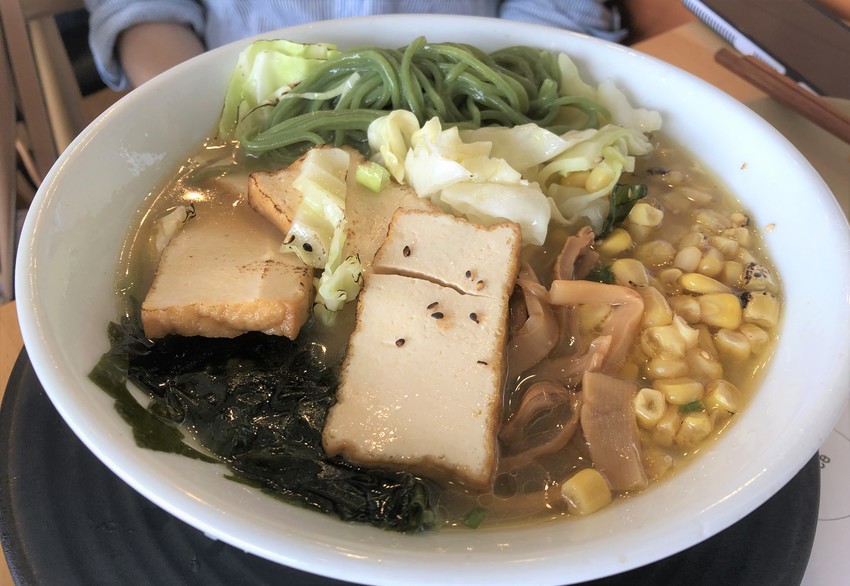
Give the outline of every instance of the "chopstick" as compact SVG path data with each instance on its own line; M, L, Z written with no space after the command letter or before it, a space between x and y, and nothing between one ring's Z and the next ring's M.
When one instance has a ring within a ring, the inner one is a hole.
M850 117L835 108L822 98L803 88L788 77L780 73L753 56L739 54L722 47L715 55L715 61L754 85L778 101L797 112L808 120L846 142L850 144Z

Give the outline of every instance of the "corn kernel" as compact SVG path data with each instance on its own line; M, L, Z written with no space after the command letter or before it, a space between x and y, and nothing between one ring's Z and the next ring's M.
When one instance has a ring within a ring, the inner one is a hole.
M712 432L712 427L711 420L708 414L704 412L696 412L685 415L682 420L679 430L676 435L675 442L679 445L685 447L695 447L702 443Z
M697 246L687 246L678 251L673 261L673 267L680 269L684 272L689 273L694 273L699 265L702 256L702 252Z
M647 363L645 367L647 378L652 380L678 378L684 377L689 374L689 370L687 362L681 359L677 360L662 358L654 358Z
M667 405L663 393L653 388L645 387L640 390L636 395L634 401L634 406L637 422L644 428L650 429L656 426L665 413Z
M738 252L739 246L738 242L734 239L726 236L713 236L708 239L711 245L726 258L735 258Z
M689 370L688 376L705 384L709 384L713 381L723 376L723 367L721 363L707 351L701 348L695 348L688 351L685 357Z
M674 405L669 405L664 415L656 425L652 433L652 438L655 444L668 447L672 445L681 425L682 419L678 406Z
M778 300L772 293L765 291L754 291L746 293L743 297L745 305L743 312L743 318L747 323L751 323L768 329L776 327L779 321L780 311L780 305Z
M695 215L695 219L698 224L704 226L710 231L719 233L723 230L728 229L733 227L732 222L729 218L718 212L712 210L705 209L698 211Z
M694 247L702 251L706 250L709 245L709 240L707 235L700 231L690 231L679 243L680 248Z
M741 303L738 297L730 293L709 293L701 296L697 298L700 306L700 318L702 323L711 326L732 329L737 329L741 323L742 317Z
M723 267L719 274L716 277L719 281L731 287L737 286L740 282L743 272L743 265L738 261L730 260L723 263Z
M703 205L709 203L714 199L712 193L693 187L682 187L677 190L682 192L693 204Z
M631 209L627 217L628 221L634 224L653 228L659 226L663 220L665 213L661 210L646 202L638 202Z
M632 245L632 239L630 234L625 230L621 228L615 228L607 238L600 243L597 249L601 254L608 256L613 256L621 253L629 249Z
M741 248L748 249L752 247L752 233L745 227L734 227L728 230L726 230L721 234L735 240Z
M648 275L645 267L640 261L633 259L616 259L610 267L617 284L625 286L643 287L648 285Z
M665 292L669 294L676 294L681 292L681 287L678 281L682 274L683 274L681 270L677 268L667 268L660 271L658 275L658 281Z
M671 263L675 256L676 252L672 244L664 240L654 240L649 242L638 245L635 251L634 256L644 262L647 266L660 267Z
M684 405L702 399L704 392L704 385L699 381L686 377L681 378L658 380L653 382L654 388L662 392L668 403L675 405Z
M730 382L724 379L718 379L709 385L706 390L706 397L704 401L705 406L710 410L719 409L732 413L736 413L740 407L740 392L736 386Z
M760 354L768 344L770 338L768 333L757 325L749 323L742 323L739 330L742 334L746 336L750 343L751 351L755 354Z
M718 275L722 269L725 258L716 248L711 247L704 253L697 268L698 273L711 277Z
M641 347L648 357L653 358L659 357L676 358L681 358L689 348L695 347L698 342L699 332L691 327L681 318L677 316L669 325L646 328L641 332L640 339Z
M698 273L684 273L678 282L685 290L693 293L704 294L731 293L731 291L729 287L711 277Z
M595 512L612 503L612 494L607 482L600 472L592 468L587 468L579 471L561 484L561 497L566 501L569 513L580 515L587 515Z
M734 212L730 215L730 219L735 227L744 227L748 225L750 221L749 217L742 212Z
M673 314L665 296L655 287L647 286L639 291L644 301L644 313L642 323L643 327L665 326L671 323L673 318Z
M564 186L577 187L585 188L587 181L591 171L574 171L561 176L559 183Z
M635 243L643 243L648 241L652 238L654 229L649 227L628 223L625 226Z
M750 356L751 350L749 341L745 335L739 331L722 328L714 334L714 341L720 355L730 360L739 361L745 360Z
M700 322L700 312L699 303L696 297L685 295L676 295L669 298L669 303L675 314L680 316L686 321L691 324Z
M596 166L590 173L585 184L585 189L588 193L592 193L601 190L610 184L614 178L611 171L607 168L602 166Z

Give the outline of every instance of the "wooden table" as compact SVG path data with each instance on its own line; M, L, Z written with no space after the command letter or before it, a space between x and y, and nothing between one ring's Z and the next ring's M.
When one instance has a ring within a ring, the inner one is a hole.
M732 74L714 62L713 55L721 46L727 46L723 41L708 29L699 23L691 22L635 45L636 49L666 61L694 74L722 89L734 97L742 101L748 101L764 95L761 91ZM6 386L11 371L22 346L22 340L18 326L15 302L0 306L0 399ZM5 559L0 555L0 586L8 586L13 583L5 566Z

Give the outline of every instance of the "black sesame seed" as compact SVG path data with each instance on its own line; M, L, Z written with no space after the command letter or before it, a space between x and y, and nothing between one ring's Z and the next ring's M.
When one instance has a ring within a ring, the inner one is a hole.
M404 345L405 343L405 339L401 338L400 338L396 340L395 345L398 347L400 347Z
M469 317L473 322L478 323L479 323L478 317L476 313L474 312L469 314Z
M312 252L313 251L313 247L308 243L305 242L302 246L303 249L308 252Z
M287 245L293 242L295 238L295 236L291 234L289 236L288 235L284 241L284 244Z
M471 278L472 276L472 274L470 270L467 270L465 273L466 278Z
M431 314L431 317L435 319L442 319L444 316L445 315L441 312L435 312Z
M403 256L405 257L409 257L411 253L410 247L406 245L403 249Z
M486 361L478 360L477 363L483 365L488 365L488 363Z
M434 302L433 302L427 306L427 309L432 309L438 305L438 302L436 301Z

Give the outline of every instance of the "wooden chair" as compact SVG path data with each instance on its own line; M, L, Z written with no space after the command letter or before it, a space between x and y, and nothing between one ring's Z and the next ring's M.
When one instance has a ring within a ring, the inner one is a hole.
M28 206L27 195L17 188L21 168L37 186L60 154L85 126L81 91L55 19L55 15L83 8L83 0L0 0L0 205L0 303L13 298L13 277L16 242L16 220L18 208Z

